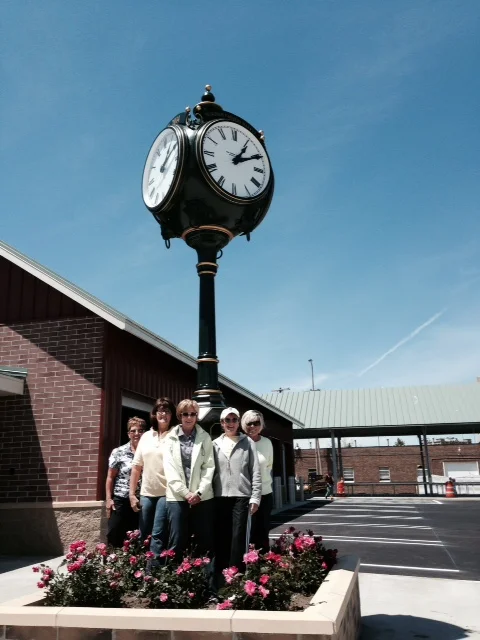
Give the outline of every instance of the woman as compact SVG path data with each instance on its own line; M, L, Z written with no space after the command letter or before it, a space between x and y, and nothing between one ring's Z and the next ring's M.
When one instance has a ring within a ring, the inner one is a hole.
M215 472L213 484L215 498L216 518L216 551L215 568L217 575L226 567L235 566L240 570L244 568L243 559L247 546L247 523L249 515L254 515L260 505L262 484L258 459L254 442L244 434L239 432L240 423L238 410L231 407L222 411L220 420L224 433L213 441L215 464Z
M265 425L263 415L260 411L250 410L242 415L241 425L246 434L255 442L256 449L258 456L262 481L261 502L258 510L252 517L250 539L250 543L254 545L256 550L268 551L270 545L269 540L270 522L270 518L273 505L272 469L273 465L273 447L270 439L261 435Z
M214 507L212 483L215 466L213 454L213 446L209 435L196 422L200 407L195 401L188 399L180 402L177 408L177 417L181 423L170 431L165 447L164 458L164 465L167 484L167 507L170 529L169 547L174 550L178 559L182 558L193 535L194 554L202 556L213 555L213 529Z
M168 525L166 503L166 483L163 460L166 439L171 425L172 418L175 414L175 406L170 398L158 398L150 414L151 429L143 435L139 443L134 457L130 485L130 502L133 510L140 513L140 532L143 540L151 534L150 551L154 552L157 559L166 546L168 539ZM141 473L142 479L140 491L140 502L136 496L135 489Z
M137 416L128 420L127 427L129 442L113 450L108 461L108 473L106 483L106 506L108 522L107 539L110 544L115 547L121 547L126 537L126 531L138 529L138 514L132 509L129 498L130 488L130 479L134 455L141 437L145 430L145 421ZM138 490L138 481L133 488L134 492Z

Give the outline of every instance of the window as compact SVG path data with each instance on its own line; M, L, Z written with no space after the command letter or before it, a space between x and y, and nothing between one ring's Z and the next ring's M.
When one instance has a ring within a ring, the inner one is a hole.
M352 483L355 481L354 470L353 468L349 468L345 467L343 470L343 477L345 482Z
M390 473L390 469L387 467L380 467L379 470L379 481L382 482L390 482L391 480Z

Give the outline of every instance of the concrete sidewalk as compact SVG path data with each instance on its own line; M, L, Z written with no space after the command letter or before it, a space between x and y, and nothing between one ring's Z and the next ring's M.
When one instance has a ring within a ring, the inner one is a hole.
M53 569L57 569L64 557L63 556L47 560L45 557L0 557L0 604L19 597L39 591L37 584L40 578L40 574L32 572L32 567L38 564L43 563L49 566Z
M362 629L361 640L406 640L424 638L435 640L459 640L464 638L480 640L480 582L457 580L377 574L360 573L360 586L362 621Z

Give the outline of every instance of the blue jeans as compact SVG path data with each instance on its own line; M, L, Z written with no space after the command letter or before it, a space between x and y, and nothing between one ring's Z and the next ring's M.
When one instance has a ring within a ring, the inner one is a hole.
M214 518L214 500L210 499L199 503L191 508L187 501L168 501L167 505L170 529L169 547L175 551L178 560L181 560L191 543L195 556L213 556Z
M166 497L160 497L140 496L140 502L141 506L139 527L142 539L146 538L151 534L150 550L158 557L161 552L166 548L168 539L168 521L166 501Z
M327 484L326 489L325 499L326 498L328 498L332 496L333 494L333 485Z

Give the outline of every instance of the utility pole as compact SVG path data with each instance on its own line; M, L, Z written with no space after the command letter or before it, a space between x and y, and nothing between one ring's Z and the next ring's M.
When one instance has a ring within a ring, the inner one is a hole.
M312 386L311 390L314 391L315 389L314 381L314 377L313 360L311 359L307 360L310 362L311 368Z

